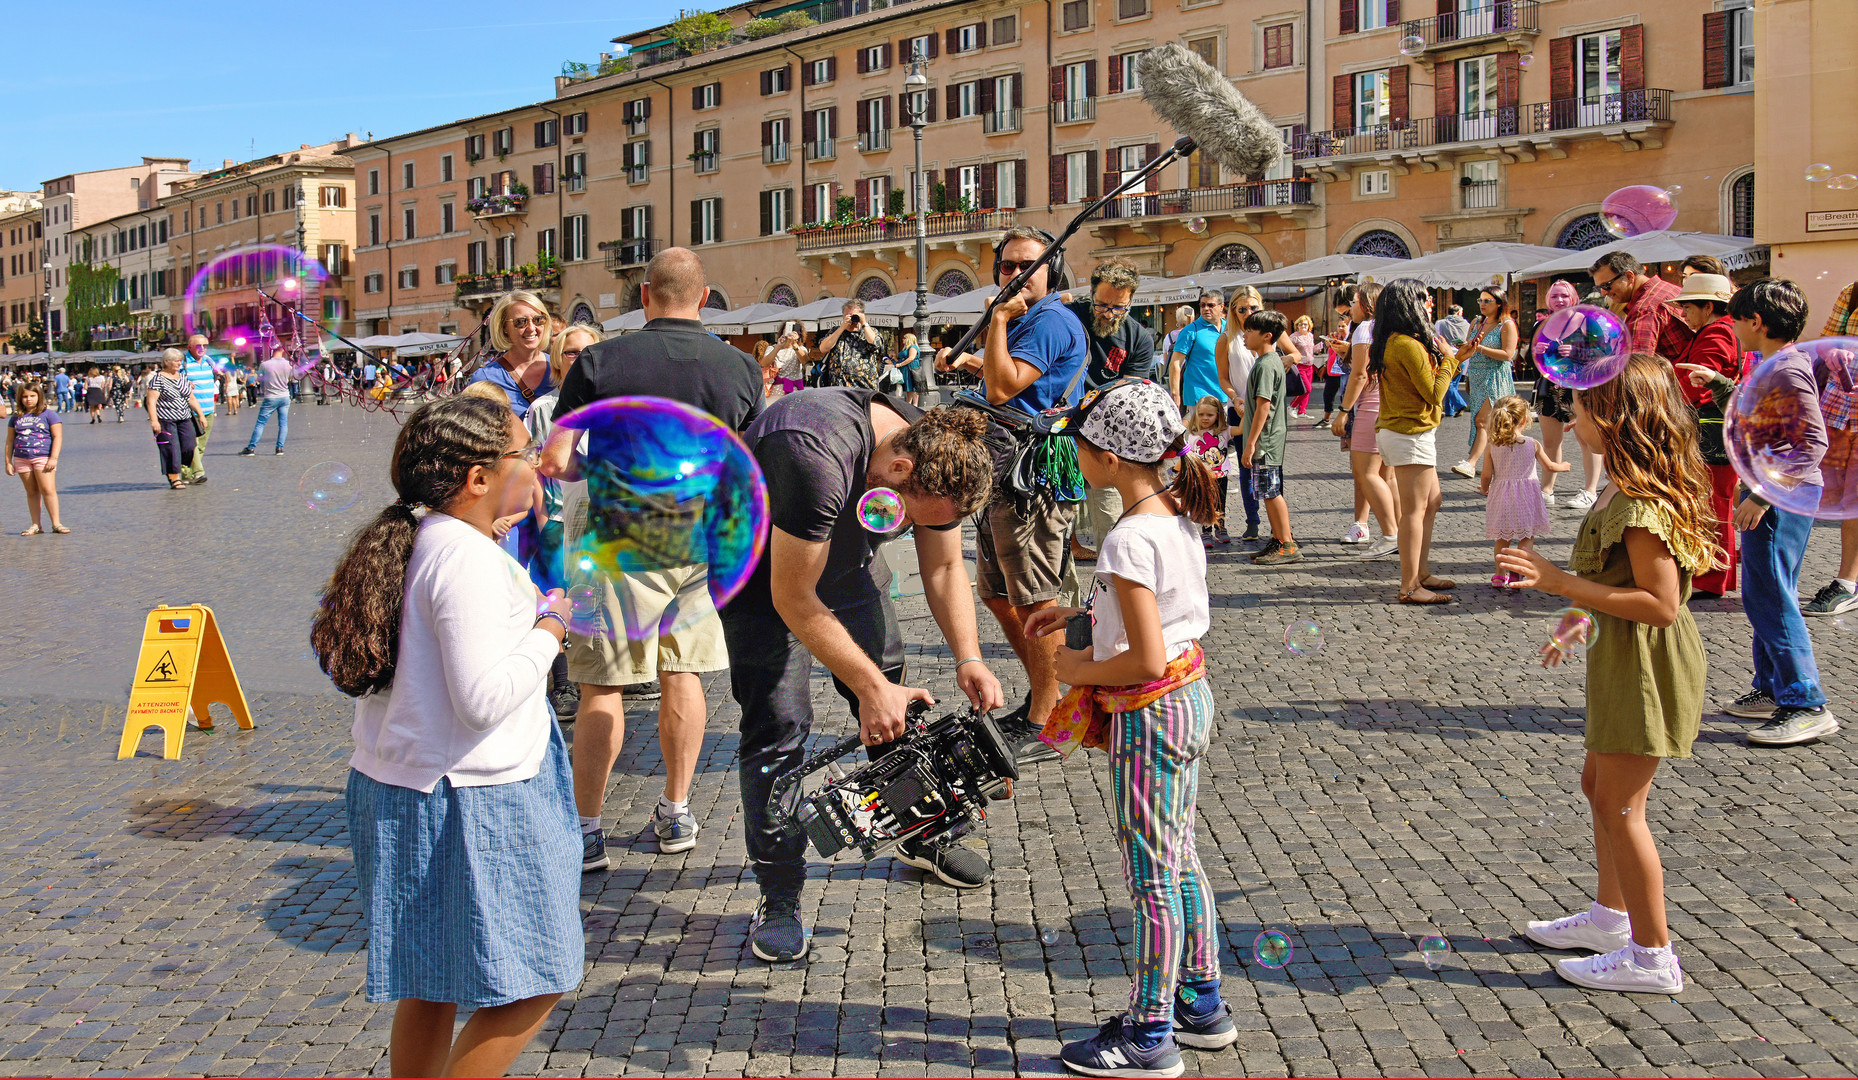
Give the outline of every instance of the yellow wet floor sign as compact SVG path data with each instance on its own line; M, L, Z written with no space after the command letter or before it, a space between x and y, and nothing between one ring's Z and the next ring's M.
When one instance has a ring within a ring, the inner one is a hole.
M159 607L148 614L118 754L119 759L132 757L147 727L160 727L164 735L164 758L179 759L190 707L203 731L213 729L207 705L216 701L229 707L240 728L251 729L254 725L235 670L211 609L202 605Z

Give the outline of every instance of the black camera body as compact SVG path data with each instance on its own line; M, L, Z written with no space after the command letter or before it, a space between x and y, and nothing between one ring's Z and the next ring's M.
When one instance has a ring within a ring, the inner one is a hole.
M1066 648L1074 650L1092 649L1094 640L1091 612L1087 609L1071 616L1066 620L1065 641Z
M929 705L918 701L909 708L912 726L880 756L843 773L836 762L862 747L859 735L850 736L776 778L770 792L769 815L789 835L804 832L821 857L829 859L855 848L867 860L899 841L963 836L985 818L985 803L1007 796L1009 782L1019 777L1013 748L1004 740L989 714L968 710L923 723ZM821 769L830 771L826 780L815 792L803 793L802 782Z

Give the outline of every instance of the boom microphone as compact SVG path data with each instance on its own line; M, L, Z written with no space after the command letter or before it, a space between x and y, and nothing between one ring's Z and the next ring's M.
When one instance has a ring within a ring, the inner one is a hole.
M1141 96L1168 125L1195 141L1202 153L1243 176L1262 177L1283 155L1283 141L1275 125L1253 104L1199 56L1178 43L1170 42L1145 52L1138 61Z

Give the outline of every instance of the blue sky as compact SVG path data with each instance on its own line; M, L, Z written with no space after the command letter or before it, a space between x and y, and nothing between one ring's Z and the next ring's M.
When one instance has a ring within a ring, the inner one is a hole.
M665 23L677 16L678 0L638 0L588 5L414 4L391 0L302 4L268 2L102 3L98 2L18 4L8 16L9 61L0 68L0 188L21 191L65 173L133 164L143 155L189 156L197 169L339 139L347 131L385 136L552 96L552 79L565 59L593 63L614 36Z

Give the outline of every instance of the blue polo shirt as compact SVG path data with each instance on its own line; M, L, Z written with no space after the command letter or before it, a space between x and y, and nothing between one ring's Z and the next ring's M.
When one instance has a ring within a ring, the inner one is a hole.
M204 416L213 416L215 411L215 399L217 392L217 377L208 359L196 358L189 352L185 359L183 373L193 387L195 398Z
M1203 318L1197 318L1178 332L1172 351L1184 354L1181 395L1184 411L1202 398L1210 396L1223 403L1229 399L1220 386L1220 358L1217 354L1217 342L1224 329L1224 322L1210 323Z
M1060 303L1060 294L1053 291L1008 325L1007 342L1009 353L1015 359L1036 367L1042 374L1007 403L1033 415L1058 405L1061 397L1088 360L1088 343L1082 324Z

